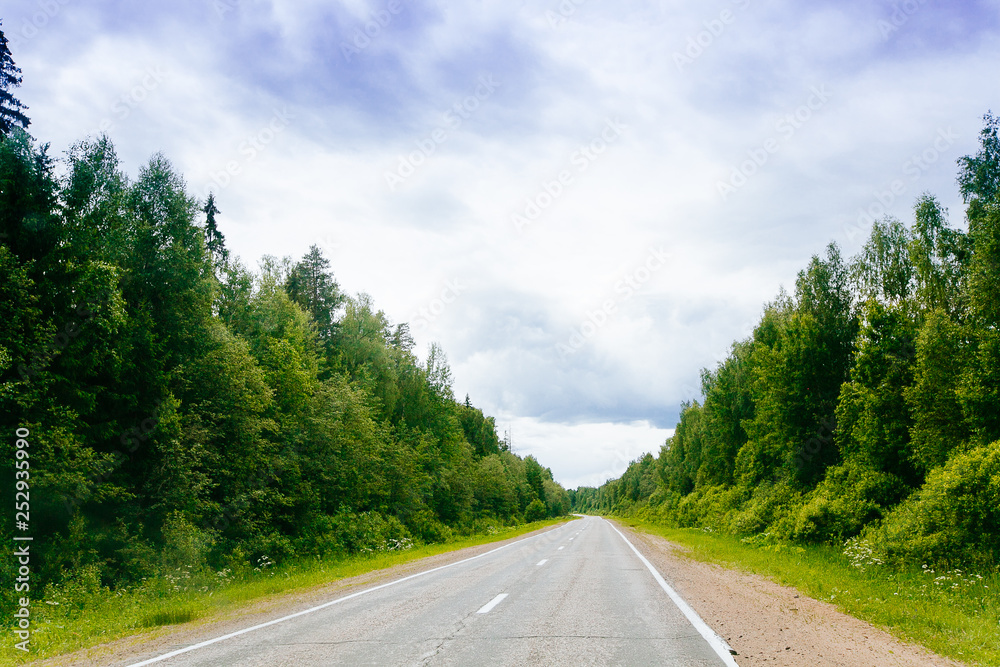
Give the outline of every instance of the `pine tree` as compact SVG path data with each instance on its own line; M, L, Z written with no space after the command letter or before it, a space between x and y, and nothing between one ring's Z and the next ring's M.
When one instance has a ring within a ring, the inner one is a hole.
M12 95L11 90L19 86L22 82L21 71L15 64L8 46L8 40L0 27L0 137L7 137L16 125L26 130L30 123L30 119L22 112L28 108Z

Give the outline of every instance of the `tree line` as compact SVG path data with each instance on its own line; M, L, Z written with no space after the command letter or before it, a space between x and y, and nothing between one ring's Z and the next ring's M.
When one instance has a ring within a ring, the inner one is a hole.
M0 429L3 433L0 485L14 505L15 433L29 432L33 588L84 579L100 587L123 587L179 566L222 567L382 550L566 514L569 495L533 456L517 456L498 438L494 418L454 396L447 358L437 344L420 361L406 322L392 323L367 295L345 296L321 250L314 246L299 260L264 257L254 271L227 250L214 197L198 201L166 158L157 154L130 179L107 136L81 141L57 163L12 114L0 116ZM16 562L9 542L0 546L0 569L13 580ZM3 40L5 69L4 92L19 84ZM13 512L2 512L0 526L6 536L15 531ZM18 114L25 107L0 99Z
M889 216L877 221L860 253L846 260L834 243L798 274L793 293L780 292L766 307L751 336L734 343L725 361L701 373L701 399L683 404L679 424L658 453L635 460L618 480L569 492L574 510L615 513L637 512L678 526L699 526L775 539L842 544L849 539L862 541L885 562L894 564L957 563L994 567L1000 562L1000 219L1000 120L987 112L977 154L958 159L958 184L965 206L965 230L952 225L939 201L926 192L917 199L909 225Z

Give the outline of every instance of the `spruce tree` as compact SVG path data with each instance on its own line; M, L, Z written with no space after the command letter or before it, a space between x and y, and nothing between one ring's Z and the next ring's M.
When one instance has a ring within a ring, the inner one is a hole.
M218 229L215 216L221 212L216 206L213 193L210 193L206 203L202 210L206 215L205 231L206 241L206 248L209 253L214 267L219 268L225 267L228 259L229 253L225 246L225 240L223 235Z
M292 269L285 283L285 288L290 297L315 319L321 340L330 342L336 329L336 313L345 299L331 271L329 260L325 258L317 245L312 245L306 255Z
M14 97L11 91L22 83L21 70L15 65L9 48L7 39L0 26L0 137L6 137L17 125L26 130L31 120L22 112L28 108Z

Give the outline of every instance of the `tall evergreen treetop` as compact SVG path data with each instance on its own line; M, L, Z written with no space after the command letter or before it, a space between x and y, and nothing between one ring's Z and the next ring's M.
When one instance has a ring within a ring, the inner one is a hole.
M8 40L0 27L0 137L6 137L17 126L26 129L30 124L30 119L22 112L28 108L13 96L11 91L22 83L21 69L15 65L8 44Z
M205 231L206 241L206 247L211 256L214 266L219 267L224 267L228 259L229 253L225 246L225 240L223 235L218 229L215 216L221 212L216 205L213 193L210 193L206 203L202 210L206 215Z
M321 339L328 341L332 338L336 325L336 312L346 300L330 270L330 262L323 255L319 247L313 244L306 255L290 271L285 286L289 296L305 310L312 315L317 325Z

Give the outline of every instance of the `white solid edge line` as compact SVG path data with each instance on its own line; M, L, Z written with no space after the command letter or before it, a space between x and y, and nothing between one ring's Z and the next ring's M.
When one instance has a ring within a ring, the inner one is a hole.
M128 665L128 667L140 667L158 662L247 633L273 625L323 609L366 594L445 569L485 557L512 546L543 535L542 534L516 541L469 558L421 572L350 594L311 608L289 615L208 640L139 662ZM501 599L507 595L502 593Z
M710 645L728 667L740 667L730 653L731 648L724 639L712 630L678 593L669 586L657 570L615 526L608 522L611 527L626 543L647 568L661 587L689 621Z
M479 614L485 614L492 610L496 606L509 595L505 593L500 593L489 602L479 609L476 613Z

